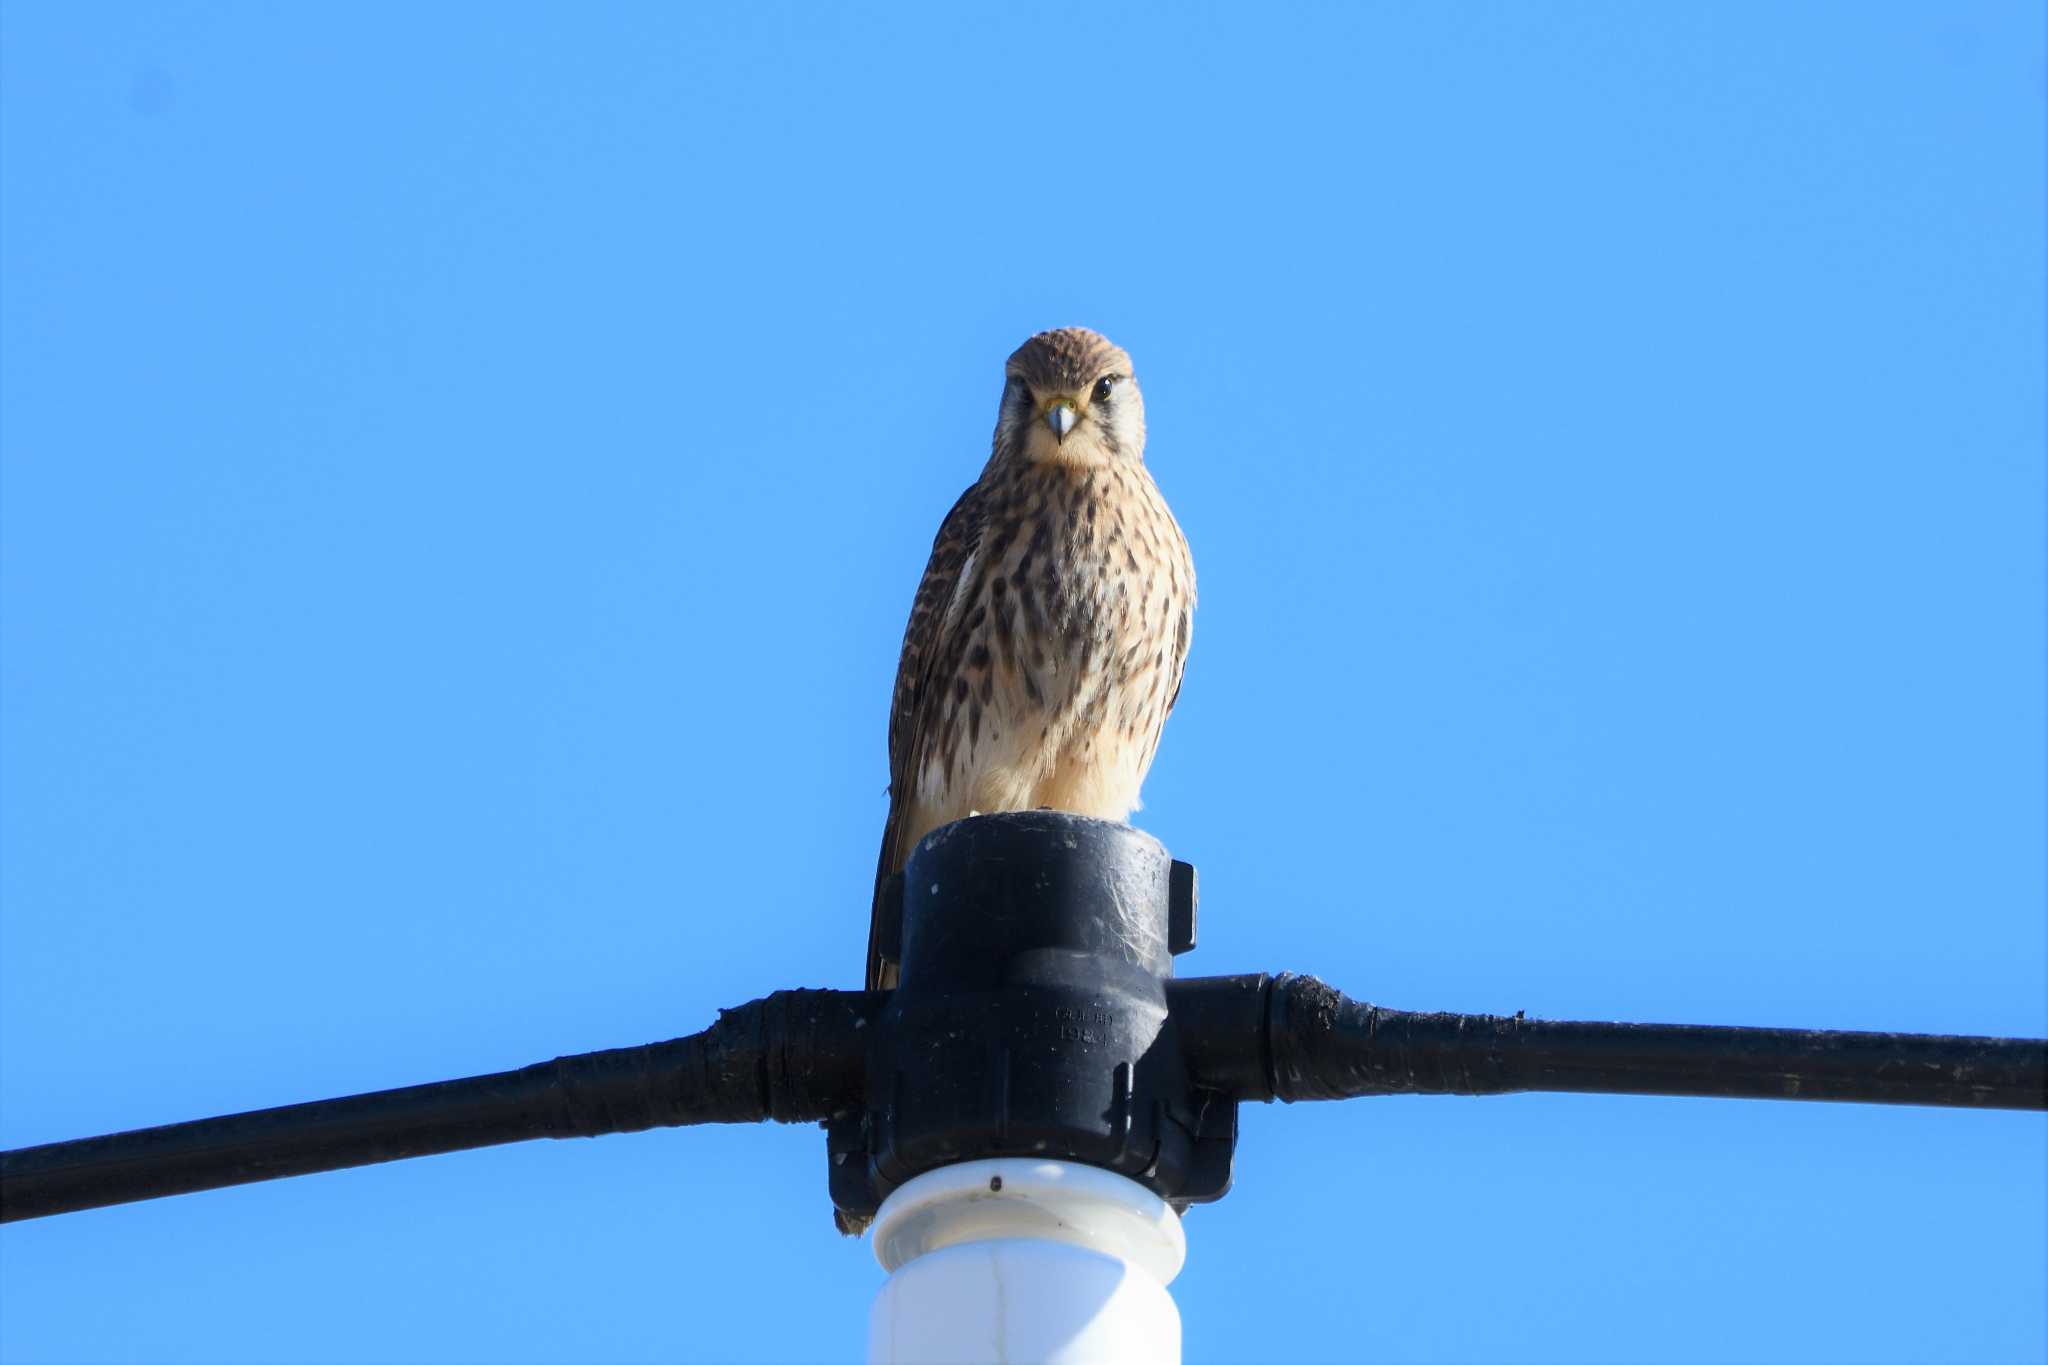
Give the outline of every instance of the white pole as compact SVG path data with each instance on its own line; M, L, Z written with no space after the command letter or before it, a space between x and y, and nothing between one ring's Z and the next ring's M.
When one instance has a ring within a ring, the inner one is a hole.
M1185 1244L1179 1218L1161 1198L1135 1182L1099 1168L1059 1161L1007 1158L965 1162L918 1175L883 1201L873 1225L875 1255L891 1276L878 1293L870 1314L868 1358L872 1365L957 1365L961 1362L1006 1362L1010 1365L1179 1365L1180 1317L1166 1287L1184 1264Z

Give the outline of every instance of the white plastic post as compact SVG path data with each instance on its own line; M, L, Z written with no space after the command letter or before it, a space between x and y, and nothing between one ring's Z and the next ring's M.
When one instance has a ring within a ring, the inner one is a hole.
M868 1353L870 1365L957 1365L961 1362L1006 1362L1010 1365L1179 1365L1179 1313L1166 1289L1185 1261L1185 1242L1179 1218L1162 1199L1136 1182L1098 1168L1058 1161L1006 1158L968 1162L927 1172L906 1183L883 1201L873 1225L874 1254L890 1275L871 1307Z

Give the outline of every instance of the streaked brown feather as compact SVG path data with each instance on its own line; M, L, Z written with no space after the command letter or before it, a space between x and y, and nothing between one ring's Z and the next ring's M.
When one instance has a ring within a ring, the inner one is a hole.
M963 567L980 540L984 521L978 483L965 490L943 520L918 587L904 635L892 701L888 733L890 780L888 813L883 836L873 900L865 988L880 989L883 963L878 953L883 888L902 863L906 851L901 848L903 818L914 782L920 704L939 650L941 629Z
M1127 353L1095 332L1080 328L1061 328L1038 333L1019 346L1006 361L1006 373L1023 379L1042 391L1071 391L1083 389L1096 378L1107 373L1130 374L1132 366Z
M912 605L900 658L889 723L890 801L878 862L866 977L869 990L893 987L895 970L878 953L883 891L924 833L966 814L1047 806L1108 819L1128 819L1182 682L1196 584L1186 541L1143 464L1143 406L1126 353L1092 331L1070 328L1037 334L1011 354L991 459L943 522ZM1081 424L1060 443L1036 420L1056 398L1081 413Z

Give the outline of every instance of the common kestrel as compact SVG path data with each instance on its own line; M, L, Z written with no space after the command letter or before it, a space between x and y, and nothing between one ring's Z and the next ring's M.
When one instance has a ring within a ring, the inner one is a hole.
M1033 335L1009 357L990 459L940 526L906 627L889 722L890 806L881 846L866 979L869 990L894 986L896 967L877 951L883 887L928 831L971 814L1047 807L1122 822L1132 813L1181 683L1195 599L1194 569L1185 539L1144 464L1144 403L1126 353L1093 331L1071 327Z

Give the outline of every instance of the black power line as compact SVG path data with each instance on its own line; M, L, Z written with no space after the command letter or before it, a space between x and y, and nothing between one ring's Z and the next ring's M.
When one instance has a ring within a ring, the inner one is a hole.
M1554 1091L1850 1101L2026 1110L2048 1109L2048 1042L2030 1039L1535 1020L1514 1016L1406 1012L1360 1003L1312 977L1252 975L1176 981L1167 990L1196 1087L1235 1099L1304 1101L1405 1093L1487 1094ZM857 992L787 991L729 1010L710 1031L668 1042L566 1057L518 1070L0 1152L0 1221L12 1221L225 1186L538 1138L582 1137L706 1123L817 1122L860 1107L861 1024L880 999Z
M566 1057L510 1071L0 1152L0 1223L226 1186L545 1137L568 1138L694 1124L824 1120L860 1089L861 1048L855 1021L867 1001L860 992L784 991L728 1011L709 1030L673 1041Z
M1196 978L1169 987L1193 1069L1238 1099L1302 1101L1396 1094L1495 1094L1536 1091L1835 1101L2007 1109L2048 1109L2048 1040L1901 1033L1547 1020L1510 1016L1403 1011L1359 1002L1309 976ZM1268 1050L1254 1062L1229 1046L1210 1053L1204 1040L1258 1027Z
M1130 828L1046 811L960 821L919 846L901 926L885 936L900 954L903 978L896 992L782 991L726 1012L705 1032L663 1043L566 1057L520 1070L0 1152L0 1222L538 1137L574 1137L703 1123L824 1122L841 1226L858 1227L892 1188L922 1169L987 1155L1035 1154L1118 1169L1179 1204L1220 1197L1230 1184L1238 1101L1319 1100L1403 1093L1603 1092L2048 1110L2048 1040L1539 1020L1510 1016L1406 1012L1361 1003L1309 976L1257 974L1169 981L1172 955L1194 944L1193 872Z

